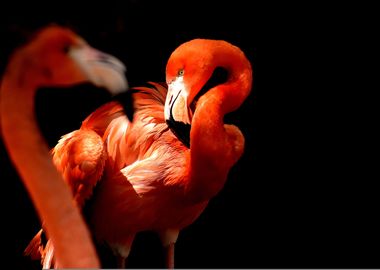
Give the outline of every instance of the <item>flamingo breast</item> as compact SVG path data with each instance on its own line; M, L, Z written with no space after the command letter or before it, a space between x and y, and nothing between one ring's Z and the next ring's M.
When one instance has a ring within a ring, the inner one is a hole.
M160 231L172 228L181 229L193 223L205 208L208 202L189 204L184 201L184 185L187 180L186 167L188 163L188 149L177 140L173 140L174 136L170 130L166 129L160 137L153 141L149 148L144 151L145 155L141 153L134 162L119 171L108 170L99 185L92 209L91 219L95 234L100 240L104 240L109 243L122 243L124 239L128 239L137 232L149 230ZM149 136L145 138L149 142ZM137 152L141 150L134 148Z

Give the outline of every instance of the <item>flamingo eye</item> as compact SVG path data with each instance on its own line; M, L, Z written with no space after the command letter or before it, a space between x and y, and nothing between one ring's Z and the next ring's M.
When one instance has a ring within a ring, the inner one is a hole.
M183 76L184 74L184 69L180 69L178 72L177 76Z
M65 44L63 48L63 52L66 54L69 52L70 48L70 44Z

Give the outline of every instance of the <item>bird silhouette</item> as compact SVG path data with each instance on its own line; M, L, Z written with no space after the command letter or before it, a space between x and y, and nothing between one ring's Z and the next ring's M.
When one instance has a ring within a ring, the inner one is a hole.
M127 84L124 74L125 68L120 61L89 46L84 40L69 29L58 26L49 26L42 29L25 45L15 50L10 59L1 83L1 91L0 102L2 134L6 148L12 161L28 191L47 232L55 248L55 258L60 267L98 267L99 263L89 232L78 209L73 205L72 194L53 164L46 142L41 134L35 119L34 104L34 99L37 89L43 87L63 87L85 82L89 82L115 93L126 90Z

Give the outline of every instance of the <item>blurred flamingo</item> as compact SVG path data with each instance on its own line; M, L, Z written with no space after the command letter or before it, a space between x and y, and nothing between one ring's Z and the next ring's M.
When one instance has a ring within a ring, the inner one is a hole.
M67 86L88 81L117 93L127 87L122 63L113 57L97 51L89 46L85 41L70 30L59 26L49 26L38 32L29 43L15 51L10 60L1 83L1 116L2 134L6 148L27 189L51 240L55 247L56 259L61 267L98 267L99 262L87 228L79 211L73 204L72 195L54 166L46 143L35 120L34 109L34 97L38 88L45 87Z

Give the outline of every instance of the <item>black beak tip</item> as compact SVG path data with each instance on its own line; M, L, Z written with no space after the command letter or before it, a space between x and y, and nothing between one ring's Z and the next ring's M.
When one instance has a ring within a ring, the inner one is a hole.
M166 120L166 122L168 126L173 133L186 147L190 149L190 135L191 125L183 123L183 122L176 121L171 117L170 119Z

